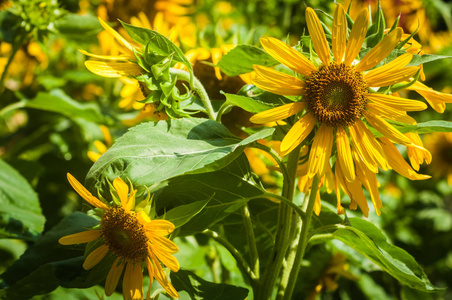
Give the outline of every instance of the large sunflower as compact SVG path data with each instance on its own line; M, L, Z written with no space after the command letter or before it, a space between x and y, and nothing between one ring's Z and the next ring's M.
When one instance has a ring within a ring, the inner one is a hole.
M114 292L125 267L123 279L123 291L124 299L143 299L142 284L143 280L142 265L146 265L149 273L150 283L147 298L150 294L150 287L154 277L168 294L175 298L179 298L178 294L166 277L161 265L162 263L175 273L180 267L178 262L171 254L176 253L178 249L177 245L165 237L175 230L174 224L166 220L151 220L143 210L134 211L136 190L129 194L129 187L122 179L117 178L113 181L113 185L122 205L110 207L95 197L78 181L72 175L67 173L68 181L81 197L95 207L103 210L99 229L93 229L63 237L58 242L63 245L69 245L81 243L87 243L98 239L103 243L88 255L83 264L84 269L89 270L96 266L110 251L117 257L108 274L105 285L105 293L108 297Z
M252 122L260 124L281 120L294 116L298 118L281 142L281 153L285 155L292 151L312 133L314 137L306 164L306 175L309 181L316 175L322 179L325 175L332 174L332 166L338 197L338 212L341 212L339 186L350 196L352 209L359 207L367 217L369 208L361 184L369 191L377 214L380 214L381 202L378 195L378 182L375 175L379 168L385 170L392 169L410 179L426 179L430 176L419 175L408 165L395 147L393 142L412 147L419 147L386 120L415 124L415 120L406 114L407 111L420 111L427 107L425 103L376 92L380 88L406 81L420 71L418 66L407 66L413 57L413 53L405 53L388 63L375 67L381 62L395 49L402 37L402 29L396 28L389 33L358 62L357 58L365 39L368 27L368 11L364 8L358 15L348 37L347 21L345 12L342 6L338 3L334 16L332 32L332 52L334 59L330 58L330 48L319 19L312 8L306 9L306 19L311 40L320 62L318 66L294 49L275 38L262 38L261 43L266 51L278 61L297 73L296 77L262 66L254 66L257 75L253 82L256 86L273 93L288 96L300 96L298 101L256 114L251 118ZM337 157L333 166L329 165L332 154ZM379 132L380 138L375 137L372 130Z

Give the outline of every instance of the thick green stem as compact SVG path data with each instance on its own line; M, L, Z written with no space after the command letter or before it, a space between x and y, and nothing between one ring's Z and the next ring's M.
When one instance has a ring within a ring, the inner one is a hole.
M206 109L207 114L211 120L216 120L216 115L214 111L209 97L204 87L200 81L195 77L191 77L189 72L182 70L171 68L170 69L170 73L176 75L178 79L180 79L189 82L190 84L191 89L193 89L198 95L203 104ZM193 79L193 84L191 84L191 79Z
M257 142L253 143L249 146L249 147L258 149L266 152L271 155L273 159L277 162L279 167L280 167L282 173L285 181L289 179L290 176L288 170L285 165L281 160L277 152L273 149L267 146L261 144Z
M253 226L252 224L250 212L247 204L245 204L242 208L242 214L245 227L245 230L248 242L250 252L251 266L252 271L254 276L253 277L257 279L259 279L260 266L259 263L259 257L257 249Z
M288 284L286 288L283 292L284 297L282 298L285 300L291 300L293 292L301 265L302 260L304 256L308 240L308 235L310 224L311 219L316 198L319 184L319 179L317 175L315 175L312 182L310 195L305 212L306 214L306 219L303 223L299 239L297 252L292 266L291 267Z
M247 278L250 282L252 286L255 286L256 280L253 273L251 269L246 261L237 249L225 239L221 237L218 233L208 229L207 229L202 232L202 233L210 237L223 246L224 246L235 259L239 268L244 276L248 277Z
M221 123L221 118L224 113L228 111L228 109L232 108L234 106L232 105L231 105L226 101L220 108L216 117L216 120Z
M292 207L284 203L281 203L279 209L277 233L275 243L265 272L258 291L255 292L256 299L271 299L273 291L283 263L284 258L291 243L291 238L290 240L292 217L293 212ZM289 154L287 165L287 176L285 176L282 196L292 202L295 186L295 180L298 163L298 159L301 147L300 145Z

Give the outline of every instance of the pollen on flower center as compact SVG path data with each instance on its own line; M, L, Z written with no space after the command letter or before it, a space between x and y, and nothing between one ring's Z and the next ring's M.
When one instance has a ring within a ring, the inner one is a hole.
M316 117L318 121L332 127L350 125L360 118L363 110L368 101L367 97L368 87L364 81L361 73L355 71L352 67L343 64L331 63L327 66L322 66L316 71L311 74L306 81L304 99L306 101L308 110L312 112Z
M102 235L108 248L119 257L128 262L140 262L145 260L148 255L147 248L147 244L148 240L145 234L143 226L138 220L133 212L127 212L121 206L116 208L108 208L102 216L100 224Z

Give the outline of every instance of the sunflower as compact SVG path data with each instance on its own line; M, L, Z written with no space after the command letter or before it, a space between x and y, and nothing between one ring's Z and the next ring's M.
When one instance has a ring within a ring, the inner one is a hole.
M423 102L402 98L391 94L377 93L378 89L408 80L416 74L420 68L415 66L407 66L413 57L413 53L405 53L388 63L377 67L395 48L401 39L403 32L401 28L396 28L385 35L383 39L358 62L357 58L366 37L368 26L368 12L365 8L358 14L347 40L347 23L345 11L339 3L334 14L332 34L332 50L334 61L330 56L330 48L320 21L312 8L306 9L306 18L311 40L320 62L318 66L302 54L284 43L274 38L262 38L261 43L266 51L279 62L299 74L295 77L264 66L254 66L256 76L252 83L265 90L279 95L290 96L299 96L297 101L253 115L251 121L258 124L282 120L293 116L300 117L286 134L281 143L281 154L286 155L303 143L310 141L307 137L312 133L314 137L306 164L306 177L311 180L315 175L322 178L332 171L334 175L338 204L338 212L342 211L340 204L340 187L348 194L351 200L350 209L356 209L358 205L366 217L369 210L362 188L362 184L369 192L377 214L379 215L382 204L379 198L376 174L379 168L383 170L393 169L404 176L413 180L426 179L430 176L417 174L406 162L392 142L415 147L419 147L390 124L387 120L414 124L415 120L407 115L406 111L419 111L428 108ZM332 151L336 158L333 171L330 162ZM379 132L380 138L375 137L371 130Z
M68 181L78 194L94 207L103 210L99 229L93 229L60 238L59 243L63 245L69 245L81 243L86 243L98 240L103 244L88 255L83 264L84 270L89 270L96 266L110 251L117 256L107 276L105 286L105 293L108 297L114 292L124 269L123 284L123 293L124 299L143 299L142 284L143 277L142 265L146 265L150 279L150 283L147 298L149 298L151 285L154 277L169 295L175 298L179 298L178 293L167 279L162 267L161 262L172 271L177 272L180 268L179 263L171 254L178 252L177 245L165 237L175 230L174 224L166 220L152 219L142 210L134 211L136 190L129 192L129 187L121 178L116 178L113 182L113 186L120 200L120 206L108 206L90 193L81 183L68 173Z

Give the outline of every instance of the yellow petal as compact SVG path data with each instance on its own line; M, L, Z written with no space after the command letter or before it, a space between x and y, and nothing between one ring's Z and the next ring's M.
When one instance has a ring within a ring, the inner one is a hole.
M283 140L280 146L281 154L283 156L287 154L297 147L310 133L314 127L316 123L316 118L310 113L308 113L295 123L286 135Z
M140 74L143 70L140 66L134 63L126 62L106 62L89 60L85 61L85 65L89 71L103 77L112 78L116 78L124 76L136 76Z
M386 154L387 159L390 166L398 173L403 176L412 180L424 180L432 177L427 175L418 174L413 170L403 158L397 149L388 138L378 138L381 142L382 147Z
M320 177L324 176L326 169L326 165L329 164L329 160L331 153L333 142L333 128L324 124L323 123L316 133L312 146L309 158L309 162L308 177L313 178L316 174Z
M83 263L83 268L86 270L90 270L102 260L108 252L109 251L108 247L104 244L99 247L90 253Z
M359 72L371 69L388 56L397 45L402 35L403 31L401 28L397 28L391 32L383 38L383 40L379 42L376 46L369 51L359 63L355 70Z
M350 146L350 142L347 135L345 131L342 127L338 127L336 134L336 145L338 154L338 158L341 162L341 165L344 166L343 171L345 178L349 181L353 181L355 178L355 170L353 162L353 159Z
M381 146L372 133L362 121L358 120L356 124L362 137L361 141L363 146L364 144L365 151L369 152L375 162L376 162L377 166L384 170L388 170L389 167L386 160L384 152ZM376 173L378 172L373 172Z
M393 141L402 144L412 144L411 140L405 136L401 133L395 128L382 118L374 114L369 111L363 111L363 113L367 120L370 124L373 127L378 131Z
M122 273L124 266L124 262L119 263L120 258L118 257L113 264L107 276L105 286L105 292L106 296L111 296L116 289L117 285Z
M305 56L283 42L273 37L267 38L261 38L260 41L265 51L278 61L288 67L294 71L306 76L309 76L312 72L316 70L315 65L305 57Z
M300 95L303 93L304 83L303 81L297 78L278 71L272 69L267 67L254 65L254 69L256 73L256 77L251 81L258 87L270 92L280 95Z
M148 271L149 279L149 286L146 299L150 299L151 288L152 286L154 276L154 272L155 273L153 264L149 257L146 258L146 263Z
M372 87L378 87L389 86L400 82L405 81L414 76L418 71L420 67L410 66L412 67L407 67L393 70L389 72L377 74L374 74L372 78L368 79L365 75L365 80L368 80L368 85Z
M88 154L88 158L93 162L96 162L101 156L102 155L98 153L93 151L88 151L87 156Z
M107 149L106 145L99 141L100 140L95 140L94 143L95 148L99 151L98 152L102 153L102 154L106 152L107 150Z
M319 57L324 65L328 65L330 60L329 48L323 28L317 15L312 8L308 7L306 10L306 20L309 32L316 52Z
M398 110L382 104L378 103L369 103L366 105L366 109L371 112L384 118L404 123L413 124L417 124L416 120L405 113Z
M165 237L157 235L154 235L149 238L152 242L154 246L159 248L162 251L170 253L177 253L179 250L178 246L172 241Z
M129 186L119 177L118 177L114 179L113 184L114 187L121 201L121 204L123 208L126 208L127 206L128 200L128 196Z
M81 243L87 243L95 240L101 236L101 231L99 230L90 230L82 232L65 236L61 238L60 238L58 242L63 245L71 245Z
M344 62L345 65L350 65L355 59L360 51L366 35L368 27L368 18L369 18L367 9L363 9L359 14L356 19L350 33L348 41L347 40Z
M167 279L165 274L158 260L155 255L151 252L149 253L151 258L151 259L154 264L155 268L154 269L154 277L165 290L169 295L175 298L180 298L178 293Z
M125 300L143 299L142 287L143 279L142 269L140 264L127 263L126 269L123 280L123 296Z
M381 94L377 93L369 93L367 96L370 100L376 103L380 103L384 105L389 106L395 109L403 111L419 111L423 110L427 108L426 104L420 101L412 100L394 96Z
M380 208L382 207L382 203L380 198L379 197L378 182L376 178L376 174L367 169L364 164L363 165L358 167L357 169L357 173L358 177L361 182L369 192L377 215L381 214Z
M180 266L176 258L173 257L170 253L163 251L158 247L149 244L149 248L157 257L164 265L172 271L175 272L179 271L180 267Z
M132 60L136 57L132 56L121 55L117 56L109 56L92 54L84 50L78 49L78 51L87 56L93 57L95 58L107 60L122 61L130 61L132 58Z
M264 124L270 122L282 120L287 118L299 112L305 108L305 102L295 102L293 103L287 104L271 109L261 112L251 117L250 121L256 124Z
M160 219L155 219L150 222L145 224L145 229L152 232L152 234L161 236L165 236L170 234L174 231L175 227L175 225L171 222L166 220Z
M100 125L100 128L104 138L105 143L110 146L112 145L112 141L110 133L108 127L107 127L104 125Z
M378 172L378 166L372 155L368 152L362 140L364 138L362 137L363 133L360 132L358 127L354 124L355 125L349 126L349 131L353 146L367 167L375 173Z
M223 55L222 50L218 48L212 48L211 51L211 55L212 63L215 65L217 65ZM215 74L218 80L222 80L222 76L221 73L220 68L216 67L213 69L215 70Z
M129 50L132 52L134 51L134 47L124 38L116 31L112 28L104 21L99 17L98 19L103 28L109 33L113 36Z
M333 21L332 36L332 49L335 59L335 61L339 63L343 62L345 53L346 46L347 32L347 22L345 13L344 9L341 4L337 4L335 12Z
M67 178L69 182L74 189L82 198L95 207L105 210L109 208L108 207L98 199L91 194L82 184L69 173L67 173Z

